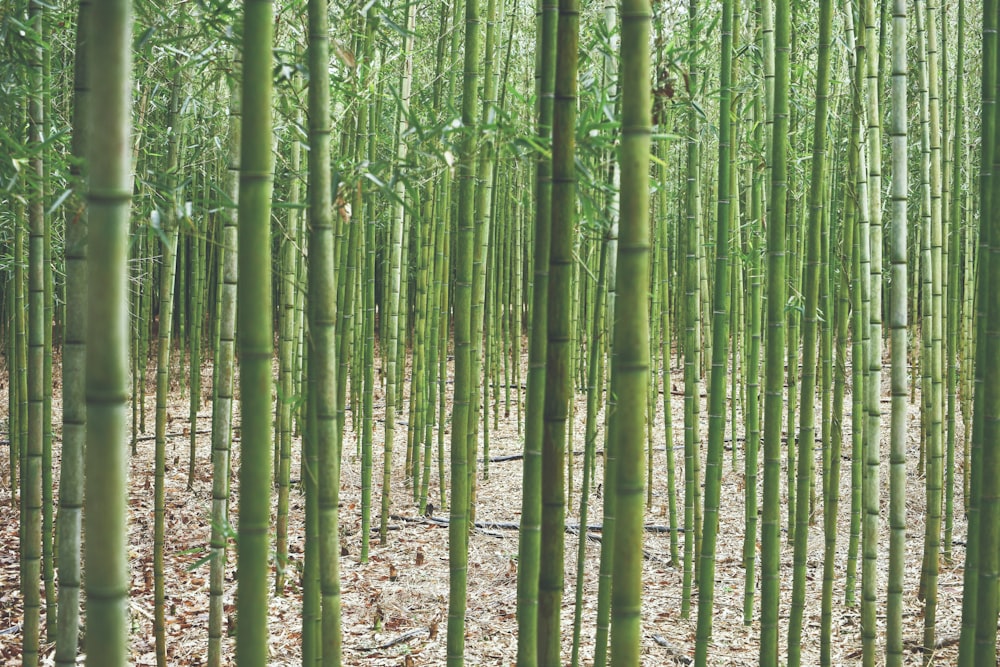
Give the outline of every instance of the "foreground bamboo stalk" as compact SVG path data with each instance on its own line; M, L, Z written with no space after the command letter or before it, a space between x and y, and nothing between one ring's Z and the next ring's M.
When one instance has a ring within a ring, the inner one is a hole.
M128 221L131 198L129 141L130 135L131 8L128 0L95 1L90 25L101 26L101 39L92 42L89 80L92 100L88 152L89 185L87 195L89 209L87 282L88 286L88 319L94 339L87 348L86 379L87 425L85 499L87 509L86 572L86 664L90 667L124 667L129 660L127 599L129 588L126 516L127 468L126 464L127 420L127 281Z
M705 480L703 542L700 556L697 634L695 664L700 667L706 666L709 641L712 633L716 547L719 522L726 395L728 387L728 368L730 291L729 234L731 219L731 160L733 149L731 138L731 110L733 54L733 0L726 0L722 8L721 41L722 56L720 78L721 83L718 164L718 193L715 272L714 280L712 332L715 338L712 345L711 378L709 393L709 424Z
M890 251L891 289L889 307L889 319L891 354L890 495L889 519L890 529L889 564L886 612L887 620L886 665L901 665L903 648L902 617L903 578L905 566L906 494L906 444L908 388L907 347L908 304L907 251L907 191L908 187L907 150L906 30L907 24L906 4L904 0L893 0L892 99L890 130L892 163Z
M775 53L774 120L770 148L771 163L770 218L767 230L767 273L769 277L767 292L767 336L765 346L764 465L761 564L761 623L760 662L764 665L776 665L778 661L778 615L780 588L780 526L779 522L780 464L784 374L785 321L784 308L786 291L785 270L785 199L787 191L786 160L788 125L790 8L788 0L775 0Z
M273 18L271 0L248 0L244 12L244 61L242 95L242 121L238 258L239 263L237 340L240 361L241 443L238 564L236 662L240 667L263 666L267 663L267 618L272 440L272 385L271 362L273 355L270 232L270 214L273 179L273 161L271 149L272 80L271 75Z
M619 404L615 435L619 458L615 491L617 498L617 522L614 538L614 562L612 596L611 654L616 666L638 666L640 662L644 489L643 450L649 376L649 318L646 283L649 275L649 190L646 183L648 177L651 131L649 75L650 67L649 41L652 10L648 0L624 0L622 4L621 80L622 86L622 143L620 155L622 193L617 275L621 287L616 298L612 371L623 399Z
M462 115L462 122L466 129L463 135L458 173L459 183L458 222L455 263L454 330L455 361L451 453L451 498L449 536L449 592L447 638L447 667L464 666L465 638L465 618L467 587L470 482L468 472L468 431L471 407L472 383L477 379L472 376L472 325L474 234L476 115L478 92L480 45L480 6L478 0L467 0L465 16L465 43Z
M21 478L21 586L24 604L24 624L22 638L22 664L30 666L38 665L39 659L41 600L38 582L42 573L42 508L44 405L44 352L45 330L52 327L45 322L45 255L46 219L44 204L44 148L45 122L43 102L43 50L40 45L45 38L43 7L40 2L34 0L28 4L30 28L37 36L39 43L31 51L30 75L31 89L28 99L28 140L35 150L28 167L30 178L27 184L29 240L28 255L27 384L28 413L26 446Z
M86 208L80 200L79 214L73 224L67 224L65 247L66 287L66 332L63 344L63 439L60 472L59 514L57 519L58 573L59 596L55 662L60 667L75 666L79 631L81 575L81 535L84 476L84 449L86 441L86 410L84 390L87 320ZM86 160L90 104L87 67L89 63L88 34L90 27L91 2L83 1L79 6L77 21L77 53L74 75L73 144L73 154ZM72 172L81 187L85 186L83 168L77 165Z
M551 241L549 258L548 311L539 315L547 318L546 376L542 447L542 502L538 626L538 660L540 665L561 664L561 611L564 582L564 547L563 532L557 528L565 523L565 470L566 426L572 394L571 351L571 327L574 212L576 196L575 129L577 96L578 6L574 0L559 0L553 131L553 180L551 208Z
M798 443L797 493L794 542L792 599L788 630L788 667L798 667L801 663L801 644L802 626L806 597L806 565L810 516L810 482L813 478L815 417L815 398L819 296L819 272L821 237L826 233L822 227L825 203L826 148L833 5L829 0L824 0L820 5L816 98L816 109L814 119L808 221L806 236L807 251L803 283L805 294L805 310L803 316L803 345L800 407L800 429Z
M547 319L544 315L548 308L548 262L551 234L549 219L551 211L552 169L551 157L540 153L535 162L535 241L533 245L534 287L531 296L532 323L529 338L521 524L519 532L517 609L518 621L518 667L537 665L539 559L541 540L541 450L543 419L543 403L546 381ZM537 25L538 58L536 62L538 99L536 132L542 141L551 136L555 79L556 2L547 0L542 3Z

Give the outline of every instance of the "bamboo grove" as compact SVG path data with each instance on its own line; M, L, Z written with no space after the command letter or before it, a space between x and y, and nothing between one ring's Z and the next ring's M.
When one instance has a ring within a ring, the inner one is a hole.
M421 647L401 663L555 665L726 664L736 653L762 664L997 664L1000 540L1000 238L998 113L998 0L798 1L541 0L151 2L145 0L0 1L0 405L4 511L18 544L15 628L0 635L25 665L131 665L142 641L157 665L179 664L169 563L187 557L186 577L204 576L206 614L183 633L199 637L197 664L370 664L349 619L385 612L358 608L359 566L385 559L410 524L440 527L442 589ZM511 567L502 587L511 608L488 623L506 630L495 637L473 627L483 548L501 538ZM200 504L199 548L182 552L168 532L181 494ZM293 655L274 656L272 606L277 599L293 600L299 624ZM153 546L147 564L135 565L136 539Z

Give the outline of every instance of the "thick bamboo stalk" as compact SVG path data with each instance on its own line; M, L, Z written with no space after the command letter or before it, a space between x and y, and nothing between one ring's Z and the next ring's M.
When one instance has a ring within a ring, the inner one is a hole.
M890 252L891 290L889 308L891 356L890 489L889 523L890 527L888 594L886 609L886 664L894 666L902 664L902 603L905 560L906 498L906 447L908 398L907 335L908 318L907 237L907 196L908 192L907 147L906 33L907 21L905 0L895 0L893 6L892 33L893 37L892 60L892 99L890 129L892 163Z
M617 269L621 287L617 296L612 368L621 396L629 398L619 403L615 435L619 458L615 492L617 496L617 524L614 537L614 563L612 593L611 653L616 666L638 666L640 662L644 477L642 450L647 406L646 394L649 387L649 339L648 282L650 260L648 178L651 135L650 66L649 44L651 12L649 0L624 0L622 7L621 81L622 85L622 143L620 158L622 176L621 219Z
M770 148L771 164L770 218L768 225L767 251L768 255L767 325L764 424L764 466L761 571L761 633L760 664L777 665L777 648L780 575L780 527L779 523L780 459L784 379L785 316L784 311L786 289L785 272L785 198L787 193L786 158L788 128L790 9L788 0L777 0L775 4L775 61L774 122Z
M45 284L44 247L46 220L44 201L44 156L43 57L42 43L45 39L43 8L40 2L33 0L29 5L29 22L38 42L32 50L29 79L31 84L28 100L28 142L36 149L29 162L27 187L29 238L28 251L27 385L28 414L25 464L21 477L22 521L20 558L21 562L21 586L24 608L24 623L22 633L22 665L37 666L39 659L41 597L40 593L42 546L42 472L44 404L44 350L45 328L52 325L45 322Z
M708 448L706 464L703 540L700 558L697 633L694 664L703 667L707 664L708 647L712 632L716 546L718 533L726 402L728 388L729 318L731 272L729 258L731 211L731 164L733 149L731 138L731 113L733 50L733 1L723 1L721 31L720 113L718 159L718 192L716 244L713 302L713 336L710 389L708 415Z
M798 667L801 663L801 636L806 594L806 565L810 516L810 483L813 478L815 427L815 398L819 296L821 236L827 233L822 227L825 202L826 145L829 99L830 55L832 36L833 2L826 0L820 4L816 94L809 199L809 215L806 233L806 253L803 284L805 295L805 309L803 315L803 344L800 410L799 450L796 491L797 492L794 542L792 599L788 630L788 667Z
M86 235L87 216L84 201L77 199L77 209L66 224L65 253L66 288L65 331L63 343L63 438L60 468L59 512L57 520L58 574L59 596L55 663L60 667L75 666L79 631L81 575L81 535L84 476L84 450L86 439L85 375L87 330ZM87 71L89 63L88 35L90 28L91 2L80 2L77 18L76 55L74 67L73 154L80 159L86 158L90 104ZM82 190L85 176L83 164L77 163L72 167L71 174Z
M479 30L480 6L478 0L467 0L465 10L465 44L462 104L462 122L466 130L463 136L458 170L459 190L454 309L455 361L451 454L451 496L449 535L449 595L447 637L447 667L461 667L464 663L469 521L468 431L473 382L477 380L472 374L472 326L475 196L475 182L476 110L478 105L479 63L481 47Z
M577 86L578 5L575 0L559 0L553 130L553 180L551 210L551 242L550 246L547 319L546 376L542 447L542 501L538 628L538 662L543 665L560 663L561 633L560 625L564 558L563 532L555 528L563 524L565 512L565 466L566 432L570 399L572 395L571 344L572 275L574 260L573 246L576 192L575 137Z
M317 452L317 529L321 599L321 626L319 630L319 658L325 667L341 665L341 627L339 550L339 499L340 455L337 448L336 339L334 330L336 319L336 268L333 263L335 248L330 159L329 44L328 7L326 0L312 0L309 4L309 55L311 75L309 89L309 226L309 343L308 391L311 397L313 446Z
M701 451L700 428L701 333L700 316L699 240L700 212L699 182L700 144L698 115L693 103L688 113L686 168L687 172L686 203L686 216L683 232L686 257L683 283L685 288L684 310L685 316L684 360L684 414L685 536L681 615L686 618L689 613L692 586L697 580L697 563L700 553L700 484L699 475ZM688 7L689 44L693 50L699 38L700 29L697 22L697 0L690 0ZM692 62L689 75L690 95L697 94L697 69Z
M273 184L273 161L271 148L273 11L270 0L251 0L245 4L243 29L244 59L242 94L242 120L238 255L239 263L237 340L240 361L241 447L238 562L236 663L241 667L266 664L268 632L267 617L272 441L272 390L271 363L273 358L270 223L271 196Z
M131 196L129 143L130 131L131 12L128 0L94 2L91 25L101 26L101 39L93 41L89 51L90 113L88 206L88 319L93 339L87 349L86 377L87 427L85 490L87 536L85 557L87 613L86 664L90 667L124 667L129 659L127 598L129 589L126 514L127 469L125 457L127 405L127 270L128 220Z
M537 665L538 574L540 569L541 521L541 458L543 415L542 411L546 382L547 319L543 316L548 307L548 260L551 236L549 218L551 207L552 169L551 158L541 154L537 158L535 173L535 214L533 250L533 277L530 301L531 324L529 338L525 425L525 453L523 469L521 520L519 535L518 600L518 667ZM542 0L536 21L538 33L537 37L536 86L538 100L536 133L543 141L551 136L555 74L557 4L551 0Z

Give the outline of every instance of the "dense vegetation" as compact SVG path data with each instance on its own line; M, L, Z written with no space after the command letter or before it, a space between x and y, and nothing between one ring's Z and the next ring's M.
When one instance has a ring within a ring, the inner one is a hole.
M597 666L640 664L643 588L644 525L656 489L665 496L670 565L681 571L680 614L697 616L694 663L711 664L719 540L742 539L743 623L756 629L760 665L801 665L807 595L820 595L820 662L832 665L832 625L839 609L860 607L859 654L864 665L904 663L903 614L922 616L921 660L932 663L943 642L937 624L941 568L960 566L964 580L957 664L996 666L1000 563L1000 208L997 204L997 0L808 2L507 0L326 2L83 0L79 3L0 2L0 146L0 334L10 498L19 510L22 664L38 665L49 641L57 665L123 666L129 659L127 465L146 426L146 379L155 376L153 520L154 635L157 664L167 664L164 567L166 442L170 391L189 397L188 490L195 484L199 407L211 403L212 502L205 565L211 571L206 663L227 661L226 622L235 621L235 663L267 664L268 600L301 577L301 662L337 666L343 661L340 511L346 501L361 507L359 560L369 559L369 539L391 542L392 488L405 486L420 514L448 513L447 664L465 662L469 537L490 471L490 437L502 411L524 427L517 588L517 665L579 664L585 627ZM579 531L571 656L563 644L568 515L585 527L598 497L601 538L595 617L584 617L585 528ZM719 533L727 447L734 470L742 460L743 536ZM288 570L290 495L304 493L304 567ZM586 395L582 479L574 479L573 405ZM341 464L348 455L361 461L360 497L341 498ZM822 521L822 583L808 584L809 537ZM237 608L231 620L224 610L226 551L235 551ZM919 551L919 609L904 609L904 578ZM676 384L684 399L680 425L669 407ZM666 479L653 476L658 451L664 451ZM782 568L782 540L792 547L792 568ZM917 502L923 539L909 525ZM358 451L343 452L349 427ZM230 507L231 477L240 499Z

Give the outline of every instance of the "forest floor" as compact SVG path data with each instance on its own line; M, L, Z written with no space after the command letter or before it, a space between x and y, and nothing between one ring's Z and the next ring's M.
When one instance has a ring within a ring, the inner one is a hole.
M386 546L373 533L369 563L360 564L361 473L352 416L348 415L342 471L341 512L344 665L384 666L444 665L448 590L447 528L419 515L404 473L407 404L399 413L393 466L392 518ZM188 392L174 384L169 411L166 486L166 531L167 649L169 665L203 666L207 649L209 564L192 567L204 558L210 530L211 477L210 452L211 407L209 390L198 414L198 451L194 489L187 490L188 444ZM514 665L516 655L516 579L518 531L486 526L470 534L466 658L469 665ZM726 443L716 576L714 633L709 662L715 665L757 665L759 629L759 576L756 584L754 623L743 625L744 570L741 563L744 516L743 448L737 448L735 469ZM690 619L681 618L682 568L671 562L669 533L646 532L644 545L642 643L643 665L688 664L694 654L697 600L693 598ZM152 559L153 441L150 436L139 440L138 455L131 459L129 535L131 578L131 654L134 665L154 665ZM907 539L903 621L906 664L922 664L923 604L916 599L923 545L924 481L918 472L919 404L910 407L907 447ZM296 482L290 495L288 576L284 596L270 598L269 665L301 665L301 591L298 580L303 556L304 498ZM6 454L0 468L0 660L5 665L19 665L22 609L18 580L18 519L12 501ZM850 516L850 462L846 444L842 464L833 627L833 665L861 664L860 609L843 605ZM965 523L956 519L952 564L941 563L935 665L955 664L960 624ZM517 524L520 518L521 460L490 462L488 479L479 463L476 520L485 524ZM803 665L819 665L820 604L822 580L823 534L821 515L810 529L802 658ZM592 664L600 542L587 540L583 604L582 665ZM652 504L647 511L647 523L666 527L668 493L661 408L652 429L655 443ZM562 626L565 663L570 655L578 537L567 532ZM679 521L683 519L683 381L679 370L673 374L672 410ZM879 542L879 623L883 632L888 546L887 507L888 418L882 434L883 517ZM513 401L512 414L489 426L490 456L519 455L523 445ZM375 397L376 419L373 476L373 524L376 528L382 466L384 396L380 390ZM780 650L783 656L791 594L792 548L782 539ZM583 456L575 456L567 522L577 523ZM582 451L586 394L577 393L571 448ZM230 627L235 621L235 554L230 555L225 606ZM146 437L154 432L154 388L151 362L146 404ZM234 528L239 490L238 430L233 462L232 511ZM588 525L601 523L601 487L591 491ZM53 413L57 452L60 432L60 378L56 369ZM442 518L436 471L430 483L435 518ZM234 639L224 639L224 663L232 664ZM6 423L6 387L0 386L0 423ZM292 478L298 478L298 437L293 446ZM961 508L961 475L956 474L956 507ZM211 387L211 366L203 368L203 388ZM45 664L52 664L54 647L44 645ZM742 442L742 425L737 425L736 440Z

